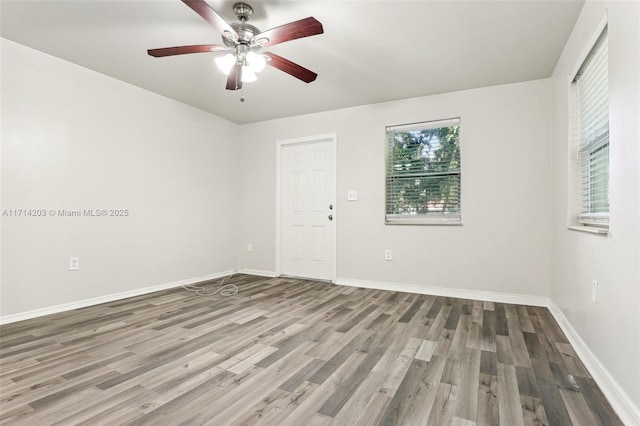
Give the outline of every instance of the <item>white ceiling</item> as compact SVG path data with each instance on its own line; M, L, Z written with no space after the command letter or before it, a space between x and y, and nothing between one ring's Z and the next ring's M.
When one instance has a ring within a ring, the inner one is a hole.
M559 1L426 1L372 0L366 1L246 0L255 10L250 23L264 30L313 15L324 25L324 34L292 41L267 49L318 73L317 81L307 84L268 66L254 83L245 83L242 93L247 102L240 103L240 93L225 90L226 78L215 66L213 53L154 58L147 55L146 49L196 44L220 44L220 37L210 25L179 0L44 0L0 0L0 30L2 37L205 110L237 123L246 123L360 105L549 77L582 8L583 0ZM236 22L232 0L208 0L209 4L230 22Z

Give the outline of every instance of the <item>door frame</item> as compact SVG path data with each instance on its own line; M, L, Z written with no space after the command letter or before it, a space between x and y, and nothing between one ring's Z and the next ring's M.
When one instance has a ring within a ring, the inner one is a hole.
M332 232L333 236L332 253L332 261L331 282L335 284L337 267L336 263L337 259L337 219L338 221L337 208L337 133L330 133L317 135L276 141L276 233L275 246L276 276L282 276L282 265L283 259L282 252L284 245L282 241L281 227L282 217L282 198L283 194L282 187L282 175L284 171L282 157L285 148L289 146L329 142L333 155L333 191L336 198L333 203L333 220L334 224Z

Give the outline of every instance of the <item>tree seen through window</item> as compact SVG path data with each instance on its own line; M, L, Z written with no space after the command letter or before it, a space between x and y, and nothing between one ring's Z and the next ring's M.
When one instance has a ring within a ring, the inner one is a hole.
M423 125L400 126L387 128L388 155L387 160L387 197L386 212L387 222L408 220L413 221L460 222L460 185L461 181L459 127L459 119L446 121L445 125L437 125L442 122L420 123Z

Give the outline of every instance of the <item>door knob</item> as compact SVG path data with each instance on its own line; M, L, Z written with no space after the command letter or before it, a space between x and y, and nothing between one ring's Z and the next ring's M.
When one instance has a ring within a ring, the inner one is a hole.
M331 220L333 220L333 215L328 215L328 219Z

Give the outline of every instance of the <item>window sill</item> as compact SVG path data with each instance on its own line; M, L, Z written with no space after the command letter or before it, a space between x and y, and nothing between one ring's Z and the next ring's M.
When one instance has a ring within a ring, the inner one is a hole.
M439 222L419 221L385 221L385 225L389 225L394 226L398 225L401 226L409 225L428 226L461 226L464 224L461 222L447 222L443 221Z
M608 235L609 230L606 228L590 226L576 225L569 225L566 227L570 230L583 232L601 235Z

